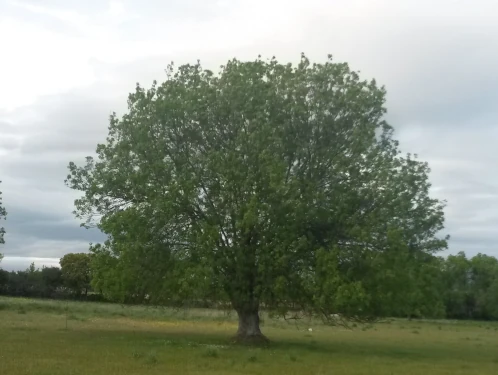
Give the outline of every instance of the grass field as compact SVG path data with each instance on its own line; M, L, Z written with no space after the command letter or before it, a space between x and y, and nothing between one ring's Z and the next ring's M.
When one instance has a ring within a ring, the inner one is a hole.
M235 317L217 311L196 309L187 312L169 309L138 307L123 307L119 305L4 298L0 297L0 375L35 374L39 375L116 374L299 374L453 374L498 374L498 324L485 322L415 321L397 320L376 325L370 329L357 328L353 330L325 327L317 323L303 323L298 326L285 322L265 319L263 329L272 342L268 348L252 348L230 345L229 339L236 329Z

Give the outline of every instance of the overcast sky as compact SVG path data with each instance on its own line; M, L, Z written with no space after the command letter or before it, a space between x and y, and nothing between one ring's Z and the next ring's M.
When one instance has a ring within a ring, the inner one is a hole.
M201 60L206 67L215 68L229 58L254 59L259 53L268 58L275 54L280 61L296 61L302 51L315 61L324 61L330 52L337 61L346 61L365 78L375 78L388 89L388 119L395 129L403 151L415 153L431 164L434 196L449 200L446 211L447 233L451 234L450 252L465 250L470 256L480 252L498 256L498 245L494 239L498 224L498 4L495 0L305 0L147 0L106 1L102 0L0 0L0 177L4 203L8 211L6 243L0 250L6 256L1 266L7 269L26 268L33 259L38 266L57 263L59 257L68 252L87 251L88 243L103 240L98 232L82 229L72 215L74 195L63 183L69 161L82 162L106 136L108 115L114 110L121 115L126 108L126 97L137 82L149 87L153 79L165 80L164 69L171 60L178 64Z

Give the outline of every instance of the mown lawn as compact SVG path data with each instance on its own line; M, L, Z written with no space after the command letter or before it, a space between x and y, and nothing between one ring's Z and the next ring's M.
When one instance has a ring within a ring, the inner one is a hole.
M268 348L251 348L231 345L229 339L236 329L235 316L227 316L222 312L207 310L180 311L91 303L63 302L0 298L0 375L35 374L39 375L160 374L360 374L423 374L498 374L498 324L485 322L458 322L442 321L430 322L397 320L376 325L370 329L364 330L359 327L353 330L325 327L317 323L302 323L298 326L284 322L265 319L264 332L273 341Z

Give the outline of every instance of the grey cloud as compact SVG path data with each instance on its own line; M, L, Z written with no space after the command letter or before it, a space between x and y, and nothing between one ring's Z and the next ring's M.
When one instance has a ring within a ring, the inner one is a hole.
M76 252L87 251L89 242L102 242L106 237L97 230L88 230L81 228L72 213L74 200L80 193L72 191L64 185L69 161L83 162L85 156L93 154L97 143L105 141L110 111L126 108L126 92L117 93L96 84L89 87L73 91L69 93L44 97L28 107L22 107L8 114L9 122L3 122L0 134L14 133L22 136L21 146L1 159L0 171L3 182L1 187L5 204L10 212L4 226L7 232L6 243L1 250L6 256L41 257L59 257L68 252ZM33 115L25 116L28 111ZM8 139L4 135L0 139Z
M69 162L68 155L63 153L53 154L48 153L37 157L31 153L19 156L7 161L2 169L5 179L14 179L27 185L34 191L38 190L43 192L48 189L62 190L67 189L63 182L67 175L67 167ZM50 147L49 143L47 146Z
M16 133L16 129L10 122L6 121L0 121L0 134L4 135L8 134L12 134Z
M21 140L18 133L16 129L10 122L4 121L0 121L0 154L12 151L20 148L21 144Z
M70 252L86 252L89 247L89 243L98 243L104 240L104 236L95 230L87 230L76 226L60 225L27 225L17 227L16 230L8 232L6 236L6 243L2 251L7 256L18 256L59 257ZM23 232L23 230L28 230L31 232Z
M452 239L453 247L452 245L451 251L446 253L445 255L452 254L456 253L460 251L464 251L467 255L469 257L475 256L479 253L484 254L491 256L498 257L497 247L495 246L496 238L487 238L483 239L482 237L477 235L471 236L463 236L457 233Z
M16 149L20 147L21 143L21 141L16 137L11 135L5 134L0 138L0 150L11 151Z
M352 16L347 24L342 23L340 32L327 32L330 24L340 20L331 13L311 14L304 40L316 39L318 43L333 46L333 52L339 60L349 61L353 69L359 69L368 77L375 77L378 82L387 86L390 117L398 127L408 123L443 124L465 126L476 120L476 116L483 116L491 112L497 119L494 103L498 101L498 75L492 73L498 65L498 50L489 47L498 44L498 24L483 17L475 18L445 14L443 4L427 9L428 2L421 1L416 8L407 10L388 16L388 7L397 7L391 2L384 2L385 8L376 10L375 16L365 20ZM358 22L363 22L362 27L358 27ZM451 9L457 5L452 1ZM413 4L411 0L402 3ZM425 8L429 12L422 15Z
M41 211L35 207L31 209L20 206L10 206L8 218L4 225L7 232L6 237L6 244L2 247L2 251L5 255L20 256L57 257L61 256L66 252L79 252L88 250L88 243L95 243L105 241L105 236L96 229L89 229L81 228L76 220L72 219L71 215L64 216L57 212L45 211Z
M6 239L6 244L2 251L7 256L34 257L47 258L60 257L67 253L74 252L84 252L88 251L90 241L94 243L97 241L75 240L68 241L64 240L58 240L42 239L32 236L11 235L7 234Z
M17 125L25 131L26 135L22 145L22 153L39 155L61 151L66 151L73 154L84 152L94 149L96 145L96 140L104 140L107 133L108 118L112 111L113 104L111 100L99 94L96 87L91 89L83 90L79 92L68 93L62 96L52 96L43 98L35 104L32 108L36 113L43 114L37 121L21 121Z
M498 135L498 126L490 125L473 128L471 126L451 128L444 126L437 126L429 127L425 125L406 127L402 127L399 132L402 149L418 152L422 160L428 160L432 171L430 177L434 187L433 195L441 199L446 199L448 203L445 211L446 215L446 232L451 234L450 249L455 251L464 250L471 255L481 251L491 255L498 256L498 246L496 242L495 235L498 224L498 177L492 172L498 170L498 159L495 146Z

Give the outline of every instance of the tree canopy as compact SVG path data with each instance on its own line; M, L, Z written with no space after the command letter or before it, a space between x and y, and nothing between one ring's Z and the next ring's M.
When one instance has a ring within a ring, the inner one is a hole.
M62 281L66 287L73 291L76 295L80 295L83 291L87 294L90 284L91 277L90 274L90 255L85 253L67 253L60 259L61 273Z
M234 59L222 66L218 75L200 65L168 66L166 82L145 89L139 85L128 97L128 112L121 117L111 115L107 141L97 146L97 158L88 157L85 165L69 164L68 186L84 193L75 203L77 216L87 225L96 225L109 237L105 243L92 246L94 284L111 298L122 299L128 295L148 297L154 300L183 300L201 295L230 302L239 315L238 339L260 340L259 309L264 308L281 315L317 314L334 324L336 318L367 321L391 311L394 305L415 306L421 300L418 285L428 285L422 277L435 259L432 254L447 247L447 238L438 236L444 224L444 203L429 196L428 165L409 154L401 154L391 126L385 121L385 89L372 81L364 81L344 63L335 63L331 57L324 63L312 63L303 54L297 65L279 63L276 59L242 62Z

